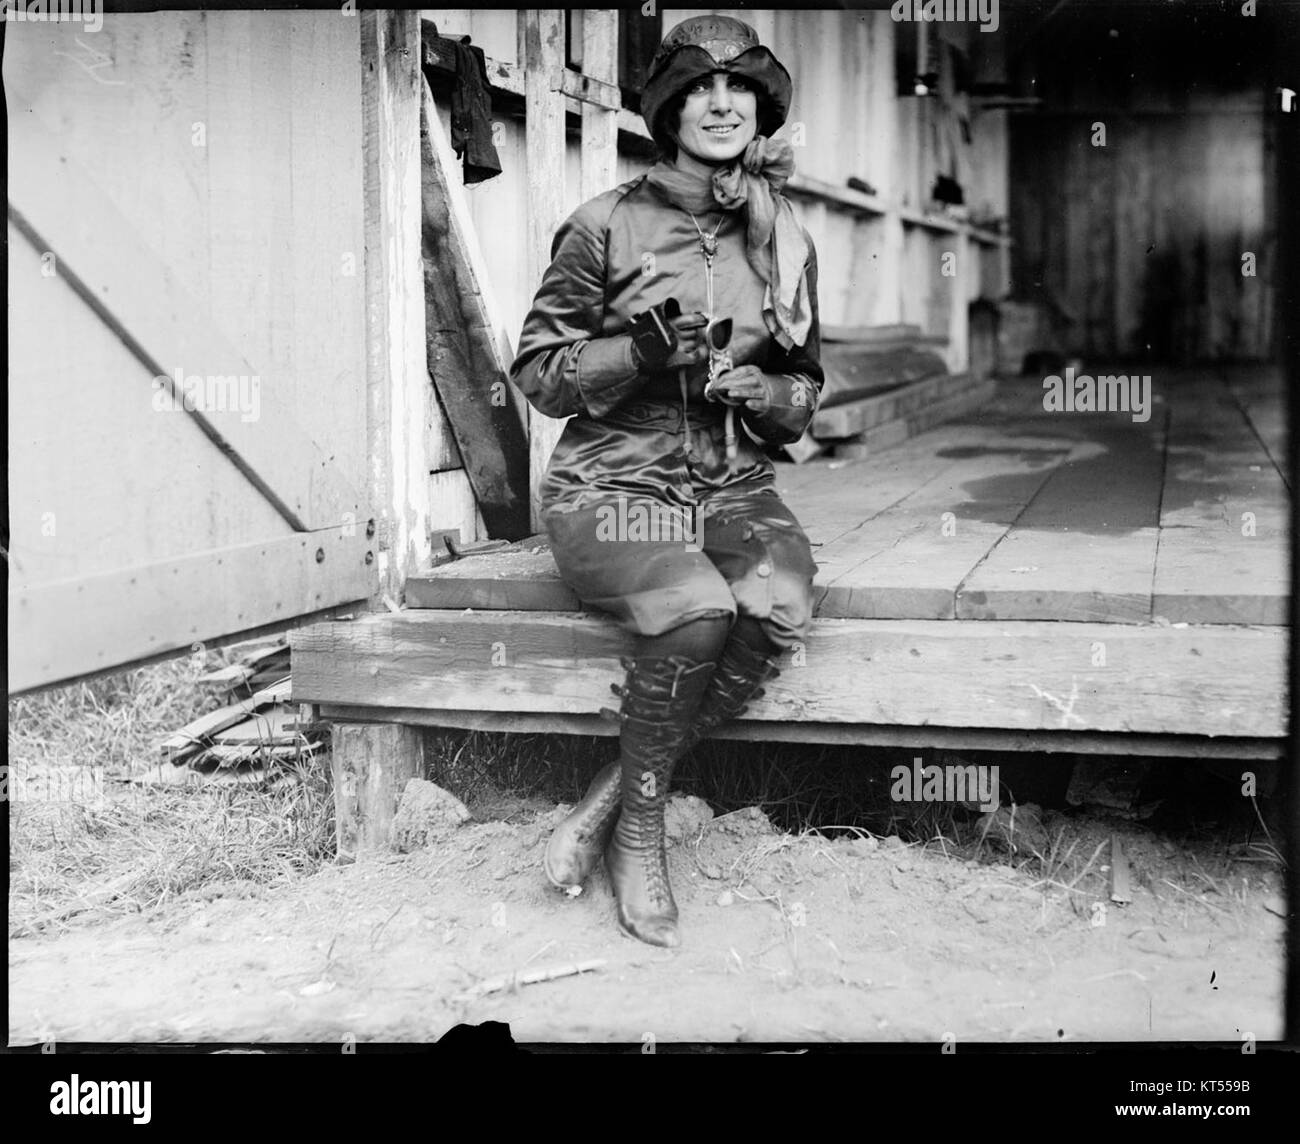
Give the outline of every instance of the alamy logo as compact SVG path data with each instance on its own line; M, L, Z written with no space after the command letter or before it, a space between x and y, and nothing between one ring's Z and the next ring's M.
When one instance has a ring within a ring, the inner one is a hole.
M614 502L600 505L596 512L597 519L595 538L598 542L630 542L682 543L688 551L700 551L702 528L698 509L639 500L629 501L621 497Z
M134 1124L148 1124L151 1119L151 1081L80 1081L79 1074L72 1073L69 1081L58 1081L51 1084L50 1111L52 1115L130 1115Z
M1151 375L1100 375L1095 378L1085 374L1076 375L1073 366L1068 366L1064 375L1050 375L1044 379L1043 409L1049 412L1131 412L1133 422L1147 422L1151 414Z
M239 411L243 422L257 421L260 416L260 375L184 375L183 369L177 367L173 377L158 375L153 380L152 409L161 412L192 411L207 412Z
M898 765L892 769L891 798L897 802L944 802L977 804L982 812L990 813L998 809L1000 801L999 765L923 765L920 757L914 757L912 766Z
M102 0L0 0L0 19L15 23L26 22L54 23L77 22L83 23L85 32L99 32L103 27Z
M891 18L897 22L979 22L981 32L995 32L1000 24L998 0L895 0L890 9Z

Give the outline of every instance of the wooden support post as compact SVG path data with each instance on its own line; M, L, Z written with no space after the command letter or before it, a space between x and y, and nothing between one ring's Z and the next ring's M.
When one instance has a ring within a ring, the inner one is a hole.
M421 157L420 153L421 61L420 18L417 10L362 11L361 15L363 125L368 414L368 450L371 461L371 501L380 513L377 559L380 582L378 596L399 599L406 576L429 565L431 493L425 431L432 394L425 358L424 282L421 261Z
M523 62L525 70L526 161L528 184L528 214L527 271L530 292L536 289L549 262L552 239L564 216L565 96L552 88L554 77L565 69L563 10L526 10L520 13L524 49ZM562 420L550 418L529 409L530 467L530 499L533 527L540 530L538 487L562 428Z
M422 734L418 728L400 724L355 724L339 723L334 725L332 734L331 769L336 801L336 831L339 861L348 862L366 855L385 852L391 847L393 822L400 795L409 780L423 774Z
M581 163L581 199L585 201L611 188L617 182L617 108L607 108L591 102L584 102L582 108ZM582 25L583 43L582 70L585 77L614 85L617 81L618 35L618 10L584 10Z
M951 373L962 373L967 369L969 361L969 306L971 277L978 278L978 256L973 243L963 231L945 237L943 249L952 253L955 260L955 276L948 280L950 289L949 300L950 307L947 326L948 343L944 357Z

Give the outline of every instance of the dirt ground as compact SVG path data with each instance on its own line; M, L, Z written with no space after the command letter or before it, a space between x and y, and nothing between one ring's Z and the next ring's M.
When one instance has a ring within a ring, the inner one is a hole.
M10 941L10 1041L432 1041L460 1022L506 1021L519 1042L818 1041L1060 1041L1276 1038L1281 1036L1285 923L1279 878L1274 868L1241 863L1230 881L1189 878L1198 856L1134 822L1072 819L1083 854L1118 833L1133 865L1133 903L1106 903L1105 865L1094 865L1072 894L1007 864L976 864L891 838L795 836L778 832L756 808L717 818L695 797L673 796L670 861L685 943L676 951L656 949L620 935L603 869L572 899L548 886L539 866L545 840L564 809L521 801L466 823L426 849L324 870L280 889L239 882L207 887L157 911ZM486 992L493 978L600 961L582 974Z

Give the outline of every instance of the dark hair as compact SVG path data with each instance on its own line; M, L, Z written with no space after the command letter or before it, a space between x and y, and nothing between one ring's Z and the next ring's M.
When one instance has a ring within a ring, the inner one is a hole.
M690 86L697 81L693 79L668 101L658 117L657 125L652 129L652 136L658 148L657 158L669 162L674 162L678 150L674 137L680 126L680 112L684 106ZM775 119L775 104L766 91L747 77L740 76L749 83L756 96L756 134L762 134L764 125Z

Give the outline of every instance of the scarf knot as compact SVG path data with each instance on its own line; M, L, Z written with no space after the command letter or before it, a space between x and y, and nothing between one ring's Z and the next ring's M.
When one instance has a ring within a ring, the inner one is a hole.
M748 262L767 285L764 302L764 319L770 331L785 350L806 343L813 319L805 275L810 248L788 200L781 192L794 170L793 149L787 141L757 135L737 160L715 170L707 184L667 163L658 163L647 175L652 184L663 190L671 202L693 213L717 206L728 211L747 210L746 250Z

